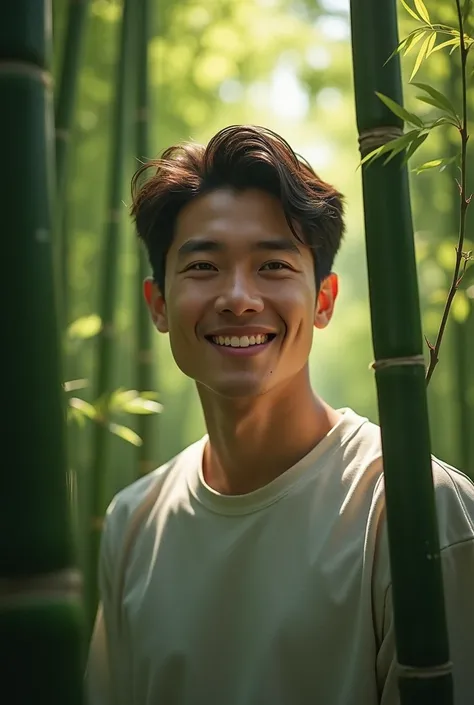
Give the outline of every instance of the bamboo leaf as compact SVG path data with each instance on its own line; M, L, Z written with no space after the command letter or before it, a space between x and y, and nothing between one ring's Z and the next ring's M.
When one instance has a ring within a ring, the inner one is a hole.
M411 137L404 143L402 142L396 145L392 141L392 147L391 152L387 158L383 163L385 165L389 163L394 157L400 153L406 148L408 154L411 150L415 151L417 147L413 144L421 143L426 139L427 135L420 135L420 132L413 131L413 133L407 133ZM405 156L402 163L406 163L407 158L405 154Z
M382 155L393 151L397 154L410 144L416 137L419 133L419 130L413 130L389 142L374 150L363 158L359 165L360 167L365 163L374 161Z
M413 171L418 174L423 172L437 167L441 165L443 161L442 159L436 159L424 163L415 169Z
M401 0L401 2L405 9L415 20L419 21L421 19L420 18L407 3L405 0Z
M460 40L459 38L455 38L453 39L447 40L436 46L431 50L431 54L444 48L447 46L451 46L451 45L455 48L460 45Z
M445 169L449 164L454 162L457 160L457 156L453 157L447 158L441 158L433 160L426 162L413 170L417 174L419 174L432 169L440 167L440 171Z
M415 7L418 13L422 19L426 22L431 25L431 23L428 11L423 1L421 0L414 0Z
M71 407L79 412L84 416L92 420L97 418L98 413L96 408L91 404L79 398L73 397L69 399L69 404Z
M379 156L380 156L385 145L384 145L380 147L367 154L360 162L358 166L359 167L368 162L370 162L369 163L373 161Z
M408 55L408 54L412 49L425 35L425 30L418 30L412 35L413 37L411 41L407 41L407 45L405 47L404 56Z
M415 43L425 34L424 30L417 29L412 32L404 39L397 46L384 63L384 66L396 55L402 51L404 51L405 56L414 42Z
M142 439L131 429L125 426L113 423L109 423L108 427L111 432L124 440L138 447L142 445Z
M427 134L423 134L414 140L413 140L407 149L403 160L403 164L406 164L416 151L423 143L427 139L428 135Z
M433 32L430 37L429 40L427 47L426 54L426 58L428 58L432 52L435 45L437 36L436 32Z
M381 101L396 115L406 122L413 125L420 127L424 127L423 121L417 116L411 113L394 101L388 97L383 94L376 92L376 94Z
M87 379L82 378L78 379L67 381L63 384L64 391L68 392L87 387L89 383Z
M430 128L436 127L442 124L457 125L454 121L454 117L447 113L444 114L450 116L443 118L445 119L440 118L430 125ZM439 103L434 99L429 96L416 96L419 100L438 109L441 109Z
M438 108L445 110L450 113L455 117L458 117L454 106L448 97L428 84L415 82L414 81L413 85L419 88L427 93L438 103Z
M143 398L138 396L126 403L124 403L121 410L126 413L137 414L156 414L162 412L163 406L159 403L155 401Z
M151 414L160 413L163 409L162 405L149 396L154 392L140 393L136 390L126 390L119 388L111 395L108 406L109 411L137 414Z
M429 42L430 42L431 36L427 37L422 44L415 62L414 67L412 73L410 77L411 82L418 71L425 57Z
M126 404L133 400L137 396L138 392L135 390L127 390L123 388L118 388L111 394L109 399L107 407L110 411L122 411L125 404Z
M386 151L390 153L383 163L385 165L391 161L394 157L400 153L405 149L410 146L413 142L417 140L417 132L409 133L402 138L391 142L387 144L387 149Z
M154 400L158 400L159 396L157 392L153 391L140 391L140 397L144 399Z
M429 130L431 130L439 126L444 125L449 125L457 127L459 126L454 122L453 123L453 118L446 116L442 116L427 126Z

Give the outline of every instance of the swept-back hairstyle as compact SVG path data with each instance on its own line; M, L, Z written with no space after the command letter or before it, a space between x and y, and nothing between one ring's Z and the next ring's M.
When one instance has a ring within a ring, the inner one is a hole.
M321 180L306 161L295 153L285 140L270 130L256 126L234 125L223 129L212 138L206 147L192 143L181 143L166 149L160 157L141 166L132 178L132 202L131 213L136 225L138 235L145 245L154 278L164 296L166 256L173 239L176 219L181 209L192 200L209 191L224 187L230 187L240 191L251 188L257 188L276 196L281 203L289 226L295 237L312 249L315 265L316 287L329 275L344 232L342 196L335 188ZM144 171L154 169L153 176L143 180Z

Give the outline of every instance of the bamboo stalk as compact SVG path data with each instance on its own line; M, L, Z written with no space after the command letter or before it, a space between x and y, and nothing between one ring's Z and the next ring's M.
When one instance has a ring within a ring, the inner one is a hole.
M89 0L69 0L69 5L67 17L67 26L64 41L62 64L57 95L55 115L56 178L58 199L60 200L64 197L67 166L67 159L69 148L71 130L80 71L80 65L84 32L89 4Z
M430 438L418 289L407 173L400 155L386 165L377 160L362 170L367 255L375 374L383 449L386 504L400 695L402 705L452 705L452 671L449 654L436 511L431 466ZM396 0L351 0L351 15L353 64L357 121L362 156L402 133L402 123L375 95L376 90L403 104L399 55L384 64L398 44Z
M452 319L450 323L452 342L452 375L454 383L454 396L458 416L455 428L457 458L455 464L465 472L469 472L470 460L469 456L470 414L470 407L468 395L469 363L468 351L469 337L469 320L461 322ZM448 232L460 232L460 194L457 182L459 169L455 166L450 164L449 175L451 184L451 200L449 214L449 227ZM458 79L463 66L453 56L450 60L449 67L449 77L446 83L445 93L455 105L458 102L465 86ZM454 157L458 154L459 146L447 137L446 145L449 156ZM467 163L465 169L465 179L467 176ZM469 212L466 212L466 220ZM466 222L466 233L468 231ZM467 114L467 105L465 107Z
M113 379L115 320L117 297L122 211L122 198L126 157L127 109L128 104L127 85L127 65L131 54L133 21L132 0L124 0L118 49L118 57L115 80L115 98L112 104L111 157L108 209L103 250L103 263L100 271L101 283L99 310L103 325L102 330L98 338L97 361L97 376L95 382L95 398L103 401L102 414L93 428L93 455L90 484L91 520L88 580L86 587L89 625L92 629L98 602L98 559L103 516L108 500L106 488L107 446L108 435L107 424L107 402L112 391Z
M68 293L69 271L70 230L68 228L67 215L63 212L68 209L67 199L67 182L69 167L69 158L72 126L80 72L80 65L84 33L89 4L89 0L68 0L67 23L63 46L62 61L55 107L55 146L56 168L55 242L60 298L60 315L63 329L67 324L69 310L68 306L69 298Z
M138 38L137 47L138 58L137 67L137 101L136 124L136 145L137 159L142 162L149 158L149 112L150 108L149 89L148 51L150 27L150 11L149 0L142 0L137 9L138 20L137 25L137 34ZM142 283L150 272L145 250L141 249L139 253L137 317L138 323L137 370L137 389L141 391L149 391L153 389L153 346L152 329L142 293ZM152 439L152 433L156 427L156 416L143 414L138 416L138 434L143 441L139 451L137 478L147 473L154 469Z
M2 392L7 401L8 421L3 427L4 447L10 447L13 457L10 466L2 469L0 484L0 658L4 699L19 705L79 705L82 701L83 642L79 575L74 564L72 535L68 507L66 470L64 395L61 385L60 352L52 260L53 137L52 82L50 74L51 38L51 6L44 0L17 0L14 11L8 2L0 5L0 46L1 158L0 185L2 220L4 229L2 265L3 323L8 334L2 340L4 375Z
M439 359L439 352L450 311L451 306L465 271L468 261L464 259L464 267L462 266L463 258L463 247L466 231L466 217L469 204L466 187L467 161L467 144L469 139L468 128L467 95L467 66L468 50L465 42L463 12L460 0L455 0L460 34L461 88L462 112L460 132L461 138L461 160L460 169L461 173L459 190L461 202L458 243L456 253L456 260L452 280L435 343L429 345L430 361L426 375L426 383L429 383Z

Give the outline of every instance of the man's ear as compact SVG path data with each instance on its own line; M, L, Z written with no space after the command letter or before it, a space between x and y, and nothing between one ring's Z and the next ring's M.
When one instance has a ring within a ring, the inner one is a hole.
M143 291L146 303L150 312L153 322L159 332L168 333L168 325L165 300L160 290L152 277L148 277L144 280L143 287Z
M338 278L335 273L331 273L328 277L325 278L321 284L316 304L314 323L315 327L319 329L325 328L329 323L333 315L335 303L338 293Z

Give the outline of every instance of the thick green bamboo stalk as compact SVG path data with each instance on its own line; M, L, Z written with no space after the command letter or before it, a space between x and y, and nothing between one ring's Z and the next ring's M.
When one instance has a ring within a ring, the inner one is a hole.
M90 484L91 510L91 538L89 556L89 567L87 585L87 609L91 627L96 612L98 597L97 571L102 521L108 499L106 488L107 446L108 435L107 424L108 420L107 401L112 391L115 336L115 317L117 301L118 277L122 215L124 210L122 202L126 151L128 92L127 87L127 65L130 59L133 36L133 0L124 0L117 60L115 83L115 98L112 104L111 127L111 146L110 179L108 199L108 209L103 250L103 259L100 271L100 293L99 312L103 325L101 333L98 338L97 361L97 374L95 384L95 398L104 400L102 415L94 425L93 444L93 455Z
M52 82L50 71L51 35L51 6L44 0L16 0L14 7L9 3L0 4L0 137L1 149L0 191L3 237L1 272L4 335L2 339L3 370L2 391L7 419L2 425L4 449L10 449L10 460L4 459L0 485L0 656L3 700L18 705L79 705L82 701L83 638L79 575L74 565L73 546L68 507L66 472L64 395L61 385L60 356L52 259L53 133Z
M67 24L64 38L61 68L55 100L55 140L56 174L55 235L55 242L61 307L60 312L63 327L68 323L69 239L70 234L64 214L64 210L68 208L65 200L67 196L66 188L73 117L80 74L80 66L84 34L89 4L89 0L69 0L67 14Z
M445 613L437 521L431 466L430 438L417 278L407 172L400 156L384 166L381 159L363 168L363 188L373 344L375 357L374 364L383 450L389 547L392 581L394 619L399 670L399 685L402 705L447 705L452 703L452 681ZM398 55L384 65L398 43L396 0L351 0L352 45L357 121L362 156L402 133L402 124L374 94L377 90L402 104L401 70Z
M64 41L63 53L58 92L56 96L55 117L56 171L57 195L60 200L64 195L65 191L67 160L76 95L80 72L80 65L84 33L89 4L89 0L69 0L69 6L67 16L67 24Z
M137 34L138 38L137 47L137 101L136 124L136 146L137 158L141 163L149 158L149 113L150 109L149 88L148 51L150 24L149 0L143 0L137 7ZM141 391L148 391L153 389L153 344L152 329L142 293L142 282L149 275L150 270L145 251L141 249L139 253L137 318L138 322L137 369L137 389ZM142 444L139 450L138 477L148 473L154 468L153 456L152 435L156 428L156 417L152 415L138 415L138 433L142 440Z

